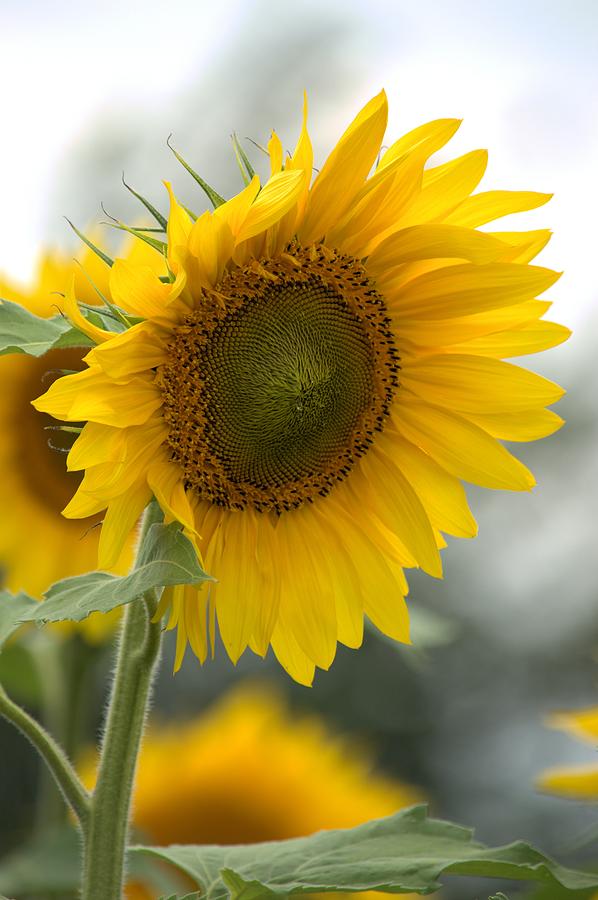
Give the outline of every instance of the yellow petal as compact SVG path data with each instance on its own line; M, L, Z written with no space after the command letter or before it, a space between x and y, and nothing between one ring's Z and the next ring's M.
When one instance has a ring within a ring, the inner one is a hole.
M273 651L279 663L296 682L308 687L312 686L315 670L315 664L304 652L299 646L296 639L291 631L286 629L282 624L278 623L274 630L271 643Z
M121 496L110 503L103 522L98 551L98 564L101 569L109 569L115 564L130 533L150 500L152 495L145 479L143 479Z
M310 509L311 515L310 529L313 546L320 548L320 564L334 586L335 608L338 640L346 646L357 648L361 646L363 640L364 616L360 578L354 567L342 536L335 529L331 529L327 519L318 505L314 504Z
M547 244L551 237L552 233L548 228L524 232L491 232L492 235L508 246L499 261L503 262L529 263L536 257Z
M449 213L473 191L483 176L487 165L487 151L477 150L437 167L425 171L423 179L421 192L396 225L402 227L432 221L445 220Z
M331 226L344 213L363 184L378 154L386 127L388 110L386 96L383 90L365 106L342 136L324 164L311 189L305 217L299 229L299 239L306 244L316 241L325 235Z
M146 471L154 459L158 450L165 439L167 432L161 420L158 419L140 426L121 429L121 442L124 447L124 458L121 463L112 461L87 467L80 488L87 493L101 497L105 500L112 500L121 495L130 488L140 475Z
M404 598L407 588L404 576L400 568L392 563L369 536L365 530L359 527L354 518L349 516L335 500L334 493L325 499L325 503L333 512L334 517L342 522L342 539L350 554L351 560L360 582L365 613L380 631L399 642L410 643L408 613Z
M478 337L468 342L451 346L448 352L466 353L499 358L507 358L539 352L556 346L567 340L572 332L564 326L554 323L541 320L494 334Z
M110 290L112 298L116 304L129 312L145 318L157 320L163 319L167 313L167 305L172 301L174 285L161 282L154 271L147 265L136 265L127 260L117 259L111 269L110 274Z
M275 131L272 131L270 139L268 143L267 148L270 157L271 175L275 175L282 170L283 148L280 140Z
M259 177L255 175L247 186L237 195L215 209L213 214L216 218L221 219L226 222L232 233L236 238L257 196L260 189Z
M372 491L372 499L376 512L388 529L396 535L423 570L435 577L442 577L442 566L431 524L424 507L413 488L402 473L375 444L360 461L359 465Z
M111 339L114 335L114 333L98 327L94 325L81 314L74 292L75 280L75 276L73 275L67 288L64 300L64 311L74 326L98 344Z
M206 210L194 223L189 234L188 243L188 249L196 264L196 276L199 287L213 287L221 280L226 263L231 259L234 241L233 234L227 221Z
M229 657L235 664L247 646L255 627L261 596L261 582L257 566L257 550L256 535L258 524L255 519L258 514L244 509L220 517L219 527L211 538L209 548L206 554L206 565L218 582L214 589L217 616L220 633Z
M137 376L133 377L127 384L117 384L95 368L61 378L54 382L46 393L31 403L38 411L47 412L57 418L67 421L89 420L121 428L145 423L149 418L162 404L162 398L160 392L148 379Z
M505 250L505 245L497 239L481 232L455 226L441 224L439 225L415 225L396 232L380 243L367 260L367 268L374 276L394 266L414 260L441 258L450 258L465 259L477 264L491 262L499 257Z
M307 94L304 93L302 128L300 134L297 144L293 153L286 161L285 169L290 170L303 170L306 174L303 191L299 198L297 213L300 218L302 216L306 205L312 177L313 169L313 151L311 141L307 127L308 105Z
M184 585L182 605L186 636L193 652L201 663L205 662L207 655L207 615L209 595L207 586Z
M396 222L420 190L423 167L423 162L417 155L399 159L384 170L379 177L377 172L366 184L344 217L332 226L328 233L327 243L338 248L343 252L360 258L368 255L396 226Z
M426 158L441 148L448 142L458 129L462 120L456 119L438 119L417 127L403 136L391 145L382 156L376 171L382 170L396 159L414 151Z
M437 529L455 536L467 538L474 537L477 533L477 524L469 508L466 494L460 481L449 473L422 450L394 432L388 434L384 433L383 449L386 454L403 473L418 495L432 523Z
M255 529L257 541L255 555L256 569L259 573L260 581L260 590L259 599L250 646L255 653L263 657L267 652L278 615L280 600L280 580L277 569L277 545L275 540L274 531L278 517L272 513L260 513L259 518L259 529Z
M301 170L292 170L279 173L270 178L253 203L236 237L237 245L259 234L275 224L287 213L296 202L302 190L305 177L305 173Z
M326 577L322 577L305 523L310 520L308 509L301 508L281 515L276 530L278 544L281 555L281 595L278 622L287 626L294 635L300 648L319 667L327 669L334 659L337 637L335 606L332 585Z
M107 462L116 462L123 461L125 457L125 446L122 440L122 429L112 427L91 422L87 422L83 429L73 444L67 458L67 471L74 471L84 469L89 466Z
M164 181L170 200L170 209L167 226L167 241L168 245L167 256L168 262L172 271L177 274L179 267L183 262L189 235L192 226L192 222L188 214L178 202L172 190L171 183Z
M551 304L546 301L531 300L522 303L468 316L450 318L442 320L419 321L396 317L395 327L402 338L417 346L427 348L439 348L448 353L452 346L471 341L480 336L507 331L538 319L549 309Z
M513 213L534 209L543 205L551 199L552 194L524 191L486 191L467 197L444 221L454 224L470 227L475 227Z
M107 500L86 493L80 486L78 490L64 509L61 514L66 518L73 519L86 518L95 515L107 507Z
M541 267L494 263L483 265L463 264L442 268L425 274L411 281L389 298L397 315L420 320L458 317L516 304L535 297L556 282L561 274Z
M565 392L559 385L536 374L506 362L490 358L459 354L442 354L417 359L404 365L401 374L402 385L429 403L466 413L491 412L515 412L548 406L558 401Z
M565 797L584 800L598 800L598 766L593 765L574 767L561 767L547 770L538 778L536 784L539 789Z
M535 409L522 412L502 413L485 413L467 414L467 418L494 437L505 441L531 441L551 435L563 425L565 421L558 415L549 409Z
M548 717L547 724L552 728L564 731L572 736L591 743L595 744L598 737L598 707L593 706L577 710L569 711L565 711L554 713Z
M157 454L157 458L147 467L147 477L148 483L165 514L166 521L179 521L188 532L195 533L195 518L184 485L184 472L178 464L169 460L167 452L163 450Z
M149 372L152 368L167 362L168 356L165 347L165 340L153 323L142 322L119 335L113 335L111 340L94 349L85 358L89 365L96 364L114 381L128 381L131 375L143 372Z
M457 414L410 398L404 393L396 404L393 413L393 422L398 431L407 439L426 452L450 473L461 479L489 488L505 490L531 490L536 480L526 467L485 431Z

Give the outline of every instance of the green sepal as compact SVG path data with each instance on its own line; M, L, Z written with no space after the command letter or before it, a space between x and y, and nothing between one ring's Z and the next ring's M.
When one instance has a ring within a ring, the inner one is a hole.
M139 554L137 567L126 576L118 576L105 572L99 571L63 579L50 587L43 602L25 611L20 620L42 623L67 620L79 622L95 611L106 613L117 607L131 602L150 590L176 584L199 584L211 578L200 567L194 547L182 532L180 524L173 522L168 525L154 524L149 528Z
M183 208L187 214L191 219L194 223L197 220L198 216L188 207L183 204L181 204Z
M22 617L39 606L37 601L22 592L14 595L5 590L0 590L0 652L5 643L20 626Z
M63 347L86 346L90 345L87 337L73 327L67 318L61 315L50 318L39 317L19 304L3 299L0 303L0 355L18 353L39 357L54 348Z
M250 162L235 133L232 133L231 138L236 158L245 185L249 184L251 180L255 175L255 171Z
M120 333L132 326L128 316L121 310L109 301L106 301L106 308L80 302L78 304L79 308L86 311L88 320L99 327Z
M108 266L112 267L115 261L105 253L92 242L65 216L66 221L81 240Z
M162 232L165 232L167 227L167 220L153 205L150 201L137 192L125 181L124 172L122 173L122 182L126 189L137 198L150 213L158 223Z
M129 226L122 222L116 219L112 222L104 223L118 230L126 232L143 241L163 256L166 254L167 248L166 242L158 240L145 233L141 230L131 226Z
M212 204L214 208L222 205L227 201L219 194L197 173L193 169L175 149L170 142L172 135L168 136L167 145L181 165L185 168L203 190Z
M467 875L529 881L581 890L598 887L598 876L565 868L552 861L526 843L520 842L497 848L489 848L473 840L472 830L444 821L428 818L426 806L415 806L386 818L369 822L352 829L319 832L308 837L260 844L227 846L207 846L133 847L131 853L147 853L172 863L193 879L210 900L280 898L295 894L377 891L388 893L432 893L441 887L438 878L443 874Z
M104 306L109 310L113 318L122 324L127 328L130 327L127 316L114 304L102 292L80 262L76 260L83 274L91 285ZM97 305L84 304L79 301L79 306L90 310L97 313L98 309Z

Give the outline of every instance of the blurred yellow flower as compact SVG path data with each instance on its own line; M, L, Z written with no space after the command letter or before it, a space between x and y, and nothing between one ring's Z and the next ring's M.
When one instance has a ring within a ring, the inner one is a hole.
M537 786L547 792L575 799L598 801L598 758L594 763L583 766L555 767L544 771L537 781ZM598 744L598 707L593 707L573 712L562 712L551 716L548 722L550 726L564 731L593 745L595 757Z
M347 739L331 735L322 719L314 715L292 716L279 697L263 689L245 687L234 691L194 721L161 727L150 726L140 753L133 804L133 822L147 844L251 843L302 836L323 829L352 827L370 819L388 815L421 799L414 790L389 777L374 772L370 755ZM93 785L94 765L88 761L83 768L84 783ZM131 897L150 896L137 887Z
M329 668L339 642L354 648L362 643L364 613L387 636L409 642L404 567L418 567L440 578L443 533L468 538L477 532L461 480L496 489L531 490L534 477L500 442L534 440L558 430L563 421L547 408L564 393L555 383L501 360L544 350L568 338L568 329L540 320L551 304L534 298L555 283L558 273L528 264L547 243L549 231L483 233L477 227L508 214L542 205L550 196L531 192L491 191L472 195L484 173L488 154L480 150L428 169L425 162L457 131L458 120L437 120L415 129L381 152L387 117L387 98L382 91L352 121L311 184L313 157L305 110L297 147L287 158L275 133L268 144L272 175L262 188L256 175L239 195L193 220L171 192L166 248L172 282L162 283L149 268L118 260L109 273L111 294L122 308L145 319L122 335L87 328L99 345L86 356L84 372L58 379L34 405L61 420L88 421L69 456L68 468L86 473L65 514L76 519L107 509L99 545L100 566L112 565L133 522L154 494L168 517L181 522L216 581L209 588L180 585L164 591L160 611L178 631L175 667L180 665L187 642L203 662L217 621L226 650L235 662L248 646L262 657L271 645L279 661L298 682L311 684L315 667ZM73 292L64 303L67 314L85 328Z
M64 464L65 450L73 443L63 432L44 428L57 424L48 415L34 410L30 401L57 378L63 369L81 369L85 349L58 349L38 358L17 354L0 357L0 464L3 474L0 482L0 583L13 592L22 590L39 599L52 582L97 568L100 515L78 523L63 518L61 512L80 481L80 474L67 472ZM63 294L72 278L80 301L97 306L101 301L90 280L109 299L108 269L90 249L80 254L78 262L56 250L42 254L33 285L18 286L0 274L0 298L18 303L33 313L44 318L54 316L59 312ZM119 610L107 615L93 614L76 628L94 644L112 632ZM110 569L117 572L127 572L132 556L130 540ZM55 629L68 632L74 627L61 622ZM131 250L138 260L137 242Z

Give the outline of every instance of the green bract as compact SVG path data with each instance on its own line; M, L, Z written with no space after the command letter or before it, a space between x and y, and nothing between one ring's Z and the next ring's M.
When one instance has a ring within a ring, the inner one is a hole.
M20 621L53 622L65 620L80 621L93 612L108 612L116 607L129 603L152 589L177 584L197 584L210 578L199 566L196 553L190 541L184 536L178 523L167 525L159 523L151 526L141 549L138 566L127 576L118 576L103 572L94 572L61 580L47 590L45 602L25 609Z

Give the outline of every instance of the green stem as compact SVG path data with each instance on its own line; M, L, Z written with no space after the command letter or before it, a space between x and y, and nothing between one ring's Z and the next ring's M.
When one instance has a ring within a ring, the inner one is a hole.
M0 685L0 714L13 723L31 742L43 758L55 779L66 800L77 817L84 832L87 826L89 811L89 796L83 787L74 769L59 745L54 739L39 723L17 704L12 701Z
M129 826L129 813L138 752L143 732L149 695L161 644L161 625L151 621L157 606L156 596L152 590L139 600L128 604L125 612L104 737L97 783L93 793L89 825L86 837L83 900L121 900L123 889L125 855ZM140 544L150 525L162 518L159 508L154 501L146 511Z

